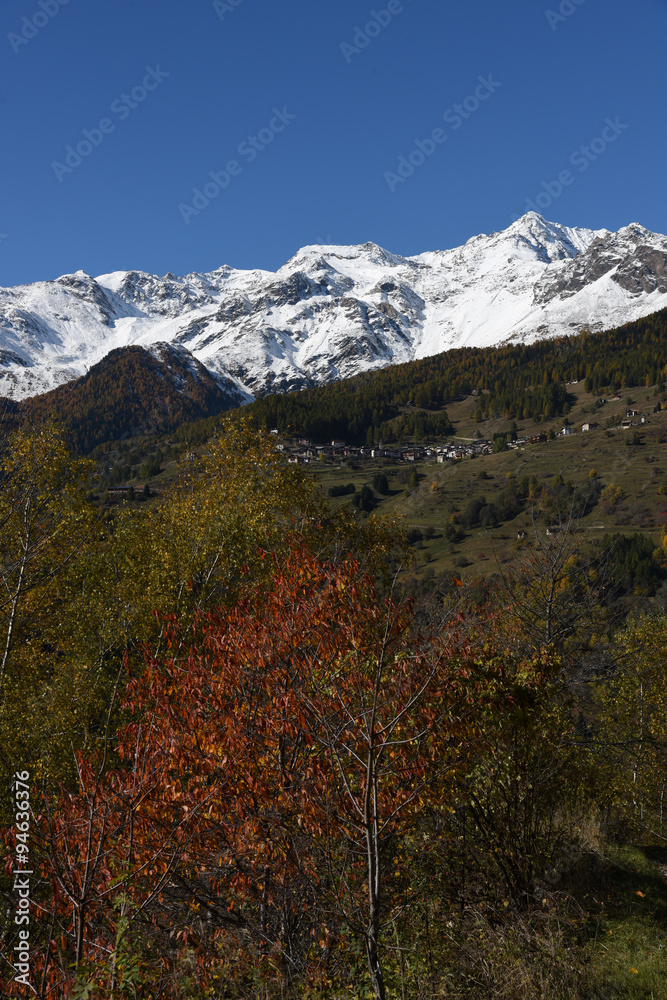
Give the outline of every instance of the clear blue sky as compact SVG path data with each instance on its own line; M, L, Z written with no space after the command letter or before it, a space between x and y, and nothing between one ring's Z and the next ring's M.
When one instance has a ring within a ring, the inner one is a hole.
M222 265L276 269L304 244L375 242L401 255L455 246L478 233L503 229L544 190L539 206L547 218L567 224L614 229L633 221L667 233L665 85L666 0L464 0L326 0L217 0L164 0L3 0L0 10L0 114L2 121L0 228L0 286L46 279L79 269L95 274L133 268L160 274L210 270ZM192 190L219 191L211 171L226 185L207 205ZM416 148L438 128L439 142Z

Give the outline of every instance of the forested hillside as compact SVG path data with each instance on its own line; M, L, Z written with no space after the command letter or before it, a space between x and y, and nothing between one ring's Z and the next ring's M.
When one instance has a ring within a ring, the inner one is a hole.
M600 334L581 333L576 336L541 341L531 345L510 345L497 348L455 350L414 362L389 367L337 383L285 395L271 395L255 402L248 409L257 427L302 433L320 442L337 436L351 443L370 444L413 437L417 440L447 434L450 425L443 408L455 399L477 393L480 419L493 414L511 419L554 418L568 413L567 383L582 380L593 393L616 392L630 386L652 386L663 379L667 371L667 309L612 331Z
M478 421L498 416L510 420L551 420L569 413L570 399L566 383L585 380L587 389L597 394L620 392L625 388L661 384L667 371L667 309L613 331L497 348L457 350L320 387L279 395L269 395L242 409L251 415L255 427L303 434L319 442L339 438L350 444L371 444L440 438L454 432L445 406L466 396L475 395ZM226 387L190 356L165 345L164 357L156 357L138 346L114 350L84 377L19 404L6 401L2 409L22 420L42 422L53 419L66 430L77 453L86 454L108 443L135 436L178 434L184 440L197 440L211 432L216 424L200 422L238 405L241 398L231 383ZM194 421L202 426L187 430Z
M187 422L218 414L239 403L239 393L230 385L226 390L208 371L186 352L164 345L158 356L136 346L113 350L84 376L61 386L52 391L17 404L7 401L8 410L23 421L42 423L54 420L66 431L77 454L87 455L98 445L132 436L167 434Z
M197 453L189 452L172 487L149 504L100 507L90 500L90 463L72 456L57 429L18 430L0 442L0 765L4 787L16 789L0 818L6 860L0 876L0 991L21 997L12 957L24 947L15 922L14 874L30 859L30 967L36 995L71 1000L141 997L147 1000L323 1000L329 998L517 1000L641 1000L664 996L667 964L664 791L667 766L667 617L660 591L667 551L611 536L592 546L569 516L571 484L505 480L504 501L534 506L534 527L517 563L487 579L451 575L417 604L394 581L412 556L400 525L344 503L335 512L310 476L277 453L274 438L231 419ZM633 592L638 561L655 565L652 592ZM557 535L543 529L539 504L562 504ZM482 516L479 505L441 526L466 529ZM385 495L388 478L379 474L373 488Z

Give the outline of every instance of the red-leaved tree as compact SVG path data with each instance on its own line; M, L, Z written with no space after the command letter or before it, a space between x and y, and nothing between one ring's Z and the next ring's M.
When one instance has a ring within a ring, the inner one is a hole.
M128 683L123 705L131 720L118 735L114 752L92 762L78 758L79 787L44 801L38 821L43 878L40 902L44 942L37 965L43 995L113 997L131 995L193 998L214 987L227 996L235 983L241 993L262 983L325 982L340 941L356 935L365 950L372 987L378 1000L386 996L380 951L384 927L409 900L410 890L395 874L403 838L411 832L445 771L456 765L467 740L466 715L475 687L458 621L438 636L417 636L410 607L381 597L353 559L324 563L294 539L288 558L275 566L272 581L234 607L201 617L192 632L183 635L175 618L165 623L167 655L148 656L144 673Z

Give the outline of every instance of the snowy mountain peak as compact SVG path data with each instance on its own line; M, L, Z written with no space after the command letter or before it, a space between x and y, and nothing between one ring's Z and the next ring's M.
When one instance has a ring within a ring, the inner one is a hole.
M608 230L592 230L568 227L550 222L537 213L531 211L512 224L505 233L513 238L523 239L546 250L548 259L561 259L565 256L572 258L585 251L596 238L608 235Z
M302 248L277 271L238 270L226 264L207 274L155 276L138 270L116 271L93 278L83 270L50 281L0 290L0 394L22 399L81 375L115 348L136 345L164 353L166 344L193 365L201 364L227 389L232 385L242 399L322 383L461 346L489 346L512 340L527 341L589 329L599 330L630 321L667 305L667 239L634 222L616 232L559 226L530 211L503 231L474 236L461 247L404 257L370 242L355 246L311 245Z
M620 237L626 236L632 240L647 239L663 239L659 235L652 232L640 224L638 223L632 223L627 226L619 230L618 235Z

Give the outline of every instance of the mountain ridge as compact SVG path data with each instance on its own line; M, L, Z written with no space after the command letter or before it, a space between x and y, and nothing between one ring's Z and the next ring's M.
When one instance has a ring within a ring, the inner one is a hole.
M616 232L560 226L531 211L502 232L476 235L460 247L404 257L371 243L355 246L304 246L277 271L237 270L226 265L206 274L154 276L137 270L111 272L94 278L82 271L49 281L0 290L0 395L14 399L31 397L79 377L115 349L134 345L151 349L161 342L182 349L246 401L272 393L319 385L459 347L527 343L586 330L606 330L657 311L667 303L667 238L634 222Z

